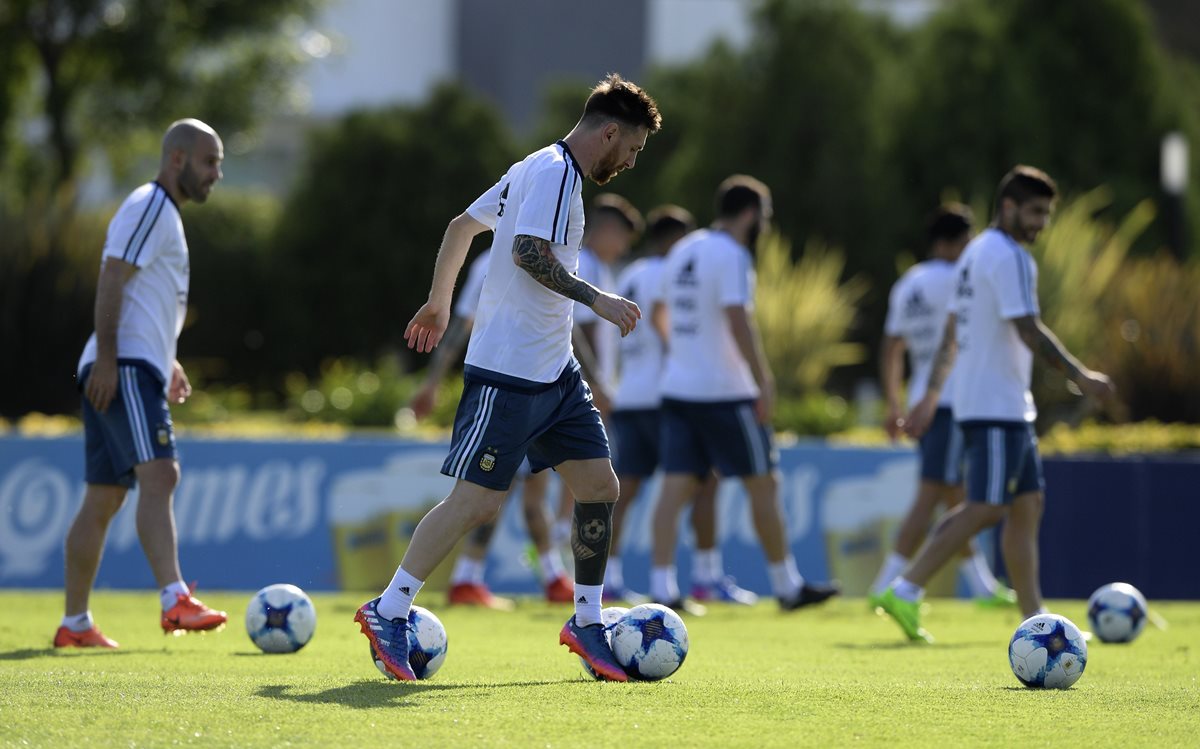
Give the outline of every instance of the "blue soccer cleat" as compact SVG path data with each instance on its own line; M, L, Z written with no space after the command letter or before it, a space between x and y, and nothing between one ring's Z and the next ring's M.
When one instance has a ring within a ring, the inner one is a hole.
M693 585L691 597L700 602L723 602L749 606L756 604L759 597L754 593L737 585L734 577L727 575L715 582L706 584Z
M377 606L380 599L376 598L364 604L358 609L354 618L369 641L377 661L381 662L390 676L401 681L416 681L417 678L409 662L408 621L402 618L387 619L378 614Z
M587 626L578 626L573 615L560 631L560 644L566 645L570 651L583 659L598 677L605 680L623 682L628 681L629 677L614 656L605 633L605 627L599 623Z

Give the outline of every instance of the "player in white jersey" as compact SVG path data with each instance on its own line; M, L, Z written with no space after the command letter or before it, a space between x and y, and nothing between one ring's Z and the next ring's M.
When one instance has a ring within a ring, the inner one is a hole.
M54 647L118 647L95 627L88 604L111 519L123 504L129 488L138 485L137 531L160 592L162 630L172 632L213 629L226 623L226 614L208 608L192 596L180 573L172 498L180 474L168 401L182 403L191 393L190 382L176 358L176 342L186 315L190 260L178 207L188 200L203 204L222 174L223 146L216 132L199 120L187 119L174 122L164 135L159 173L155 181L139 187L124 201L110 222L103 252L95 308L95 331L85 345L78 368L85 433L86 494L65 540L65 615L54 639Z
M891 289L881 354L881 379L888 406L884 427L893 441L903 432L903 415L921 400L941 337L945 315L955 284L954 265L971 237L972 217L970 209L959 203L940 206L930 218L927 227L929 258L908 270ZM921 472L916 496L899 528L893 549L888 555L868 595L869 605L874 609L887 585L903 570L925 536L938 506L952 507L962 501L962 436L954 421L950 401L951 384L946 383L931 427L920 439ZM973 598L988 605L1012 605L1016 600L1012 591L997 583L980 548L973 541L963 548L960 572ZM905 351L912 366L906 408L901 402Z
M881 606L894 618L911 640L933 641L920 624L920 602L926 582L969 538L1004 519L1001 547L1023 616L1044 612L1039 580L1037 540L1043 504L1044 481L1033 426L1036 413L1030 389L1033 353L1061 371L1089 396L1105 399L1114 391L1109 377L1082 366L1040 320L1036 291L1037 263L1022 245L1032 244L1047 224L1058 189L1044 171L1018 165L1001 180L997 193L994 224L970 243L956 265L956 288L926 392L907 419L907 431L919 437L928 427L952 367L955 372L952 407L963 432L966 449L967 500L943 516L916 558L883 594Z
M618 365L619 374L610 419L614 453L614 463L623 499L614 509L612 551L606 571L605 596L635 603L645 597L626 588L620 546L626 513L660 463L660 382L665 351L665 336L652 325L642 325L620 341ZM697 545L692 555L692 595L694 599L753 604L758 596L738 586L732 577L725 575L716 536L716 475L707 476L692 504L691 522ZM696 227L692 214L679 206L663 205L650 212L647 222L647 252L623 271L617 281L617 292L648 310L661 300L661 269L667 252ZM696 615L704 613L703 607L684 598L682 611Z
M433 353L424 382L409 402L417 419L424 419L436 405L438 387L463 352L473 325L491 253L489 249L481 253L470 265L465 283L459 291L445 337ZM521 490L523 516L532 541L537 551L546 600L553 603L572 603L574 599L572 582L564 569L558 551L551 542L549 514L545 506L548 478L546 473L529 473L527 461L517 473L523 484ZM478 527L469 534L466 545L456 562L451 575L448 603L454 605L477 605L500 610L513 608L513 601L495 596L486 585L484 578L487 550L495 529L495 522L489 522Z
M534 472L553 467L577 498L572 543L575 560L575 613L562 628L559 640L607 680L626 681L628 676L614 658L601 621L602 583L611 535L611 514L619 489L610 461L607 437L571 349L572 304L580 300L626 335L636 324L641 312L632 302L594 288L574 275L583 233L582 180L588 177L601 186L622 170L633 167L650 134L659 130L661 119L654 101L639 87L614 74L599 83L588 98L581 119L565 138L524 158L450 224L437 257L430 297L410 322L405 333L409 346L428 353L442 340L450 318L453 285L474 235L493 230L492 252L467 353L464 390L456 418L451 451L441 470L458 479L448 497L424 516L386 592L361 606L355 617L382 665L396 680L416 679L408 661L407 615L424 580L467 532L496 516L520 463L528 456Z
M695 495L701 481L715 468L722 476L740 478L749 496L754 524L769 564L772 591L785 611L826 600L837 592L836 586L805 582L788 547L778 492L776 458L770 426L774 402L774 381L753 316L755 274L750 251L771 215L770 191L755 178L738 175L726 179L717 190L716 219L711 229L695 231L672 248L661 271L663 299L669 326L666 362L661 384L663 487L654 520L654 543L651 594L656 601L670 605L682 602L673 563L679 514Z

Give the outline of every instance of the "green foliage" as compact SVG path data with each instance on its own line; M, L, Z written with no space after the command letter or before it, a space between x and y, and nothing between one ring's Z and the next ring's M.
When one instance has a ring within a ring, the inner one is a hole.
M358 426L390 427L396 424L397 413L408 401L417 385L413 378L403 379L398 362L392 357L379 358L374 367L367 368L350 359L332 359L322 364L319 376L312 380L300 373L294 373L286 378L285 386L289 408L299 418L312 418Z
M781 432L800 436L821 437L843 432L852 427L857 417L842 397L818 392L811 392L805 395L796 397L781 397L776 404L773 420L774 427Z
M1089 421L1075 427L1060 423L1055 425L1044 435L1039 438L1039 451L1048 455L1060 455L1098 453L1113 455L1146 454L1200 450L1200 425L1190 424L1164 424L1152 420L1127 424L1100 424Z
M780 395L795 396L823 388L832 368L859 363L865 358L864 346L847 341L867 285L860 277L842 281L845 263L842 253L811 241L799 261L792 261L790 243L778 234L768 234L761 239L758 246L756 304L755 314Z
M288 303L278 305L266 336L271 343L269 355L276 369L312 371L323 358L346 356L371 359L389 346L399 346L405 323L426 298L439 244L449 221L498 180L515 158L509 134L495 111L460 88L441 87L421 106L353 113L315 132L309 141L308 160L285 206L272 259L273 278ZM490 241L490 233L479 238L480 245Z

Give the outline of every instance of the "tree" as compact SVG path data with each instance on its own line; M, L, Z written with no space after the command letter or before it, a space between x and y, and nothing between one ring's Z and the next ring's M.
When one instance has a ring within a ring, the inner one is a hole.
M7 132L15 113L18 94L36 90L47 125L45 171L51 185L67 184L79 170L81 153L90 145L121 147L135 134L160 133L170 121L182 116L199 116L224 133L250 127L257 114L278 102L303 57L294 36L279 32L285 19L309 19L323 0L210 0L200 3L183 0L6 0L0 7L0 132ZM26 84L35 73L43 84L35 88ZM0 139L0 164L6 154Z

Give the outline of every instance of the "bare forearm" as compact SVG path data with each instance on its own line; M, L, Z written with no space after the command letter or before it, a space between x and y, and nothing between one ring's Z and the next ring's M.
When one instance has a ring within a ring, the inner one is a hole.
M927 386L927 393L940 394L952 370L957 352L956 316L950 315L947 319L942 338L934 359Z
M597 289L581 279L567 271L554 255L548 240L526 235L518 235L514 240L512 253L515 264L527 273L539 283L554 292L590 307L594 304L598 294Z
M578 325L573 326L572 336L574 353L580 365L584 379L590 383L598 383L599 369L593 337L588 334L587 328L595 329L595 323L586 326Z
M895 336L885 336L881 346L880 361L880 376L888 406L894 409L899 409L901 404L900 398L903 372L903 358L905 347L903 340Z
M121 309L123 301L123 287L126 279L117 267L110 264L115 261L106 261L99 278L94 312L94 322L97 339L97 358L102 359L117 359L117 334Z
M455 281L462 267L474 237L487 227L464 213L452 220L448 226L436 259L433 279L429 296L430 301L449 304L452 297Z
M747 312L731 313L731 329L736 343L740 352L748 364L754 377L756 384L761 388L767 387L773 379L761 342L756 326Z
M1088 370L1083 364L1071 354L1048 327L1038 318L1031 316L1014 320L1019 335L1032 352L1046 363L1064 373L1067 378L1078 382Z

